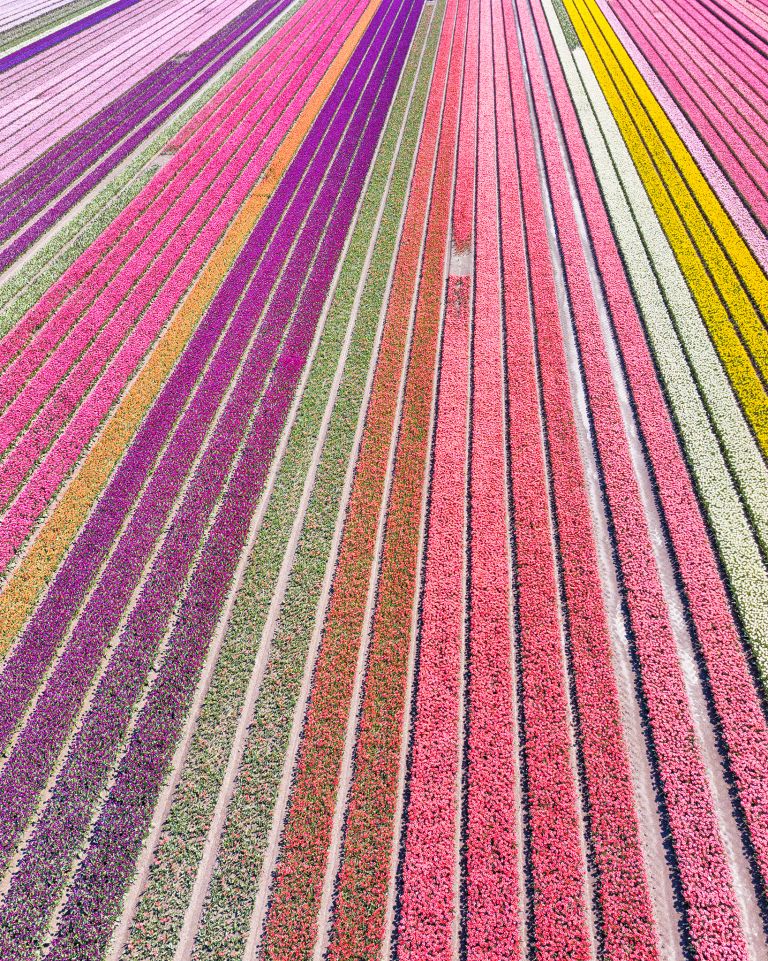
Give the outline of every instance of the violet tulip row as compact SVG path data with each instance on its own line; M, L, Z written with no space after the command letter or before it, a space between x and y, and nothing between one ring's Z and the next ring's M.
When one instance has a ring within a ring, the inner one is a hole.
M412 14L406 31L401 17L382 52L383 57L359 105L328 180L325 198L318 196L318 217L321 225L333 210L333 196L344 182L342 170L355 157L345 184L341 205L334 210L333 228L325 234L315 267L305 289L293 324L211 531L179 622L173 631L159 681L150 696L102 819L109 825L108 833L97 833L98 845L107 850L100 855L94 850L85 859L83 887L69 895L82 916L87 905L82 893L95 890L88 874L95 870L102 874L106 857L121 859L123 868L104 877L101 911L114 909L104 894L113 894L131 863L126 863L126 838L137 840L136 830L147 817L147 798L157 791L163 767L173 743L174 722L182 719L172 706L187 696L223 598L274 450L303 365L343 241L379 137L417 18ZM94 931L68 920L52 951L80 951ZM124 818L131 812L126 801L133 796L138 802L139 825L132 824L127 832L113 833L114 818L110 816L110 805ZM104 915L98 912L79 920L91 921L103 937ZM121 796L126 784L121 776L129 765L134 765L128 796ZM360 141L359 128L377 96L376 104ZM168 564L181 566L178 552L170 551ZM157 582L157 593L167 592L167 582ZM138 770L154 778L143 782ZM396 55L387 65L387 55L393 51Z

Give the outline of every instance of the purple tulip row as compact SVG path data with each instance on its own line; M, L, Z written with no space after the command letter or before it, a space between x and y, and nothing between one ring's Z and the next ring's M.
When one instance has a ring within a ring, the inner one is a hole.
M291 176L284 177L230 273L196 331L107 488L15 650L0 672L0 748L7 743L66 629L72 609L81 603L91 580L105 558L112 540L116 537L158 455L168 437L244 289L282 218L283 226L270 249L274 269L280 268L275 254L289 249L292 232L301 224L306 208L299 205L310 200L322 165L316 162L307 178L307 186L292 208L285 211L312 158L318 141L309 137L302 145L291 167ZM231 378L236 358L235 347L242 351L251 329L228 333L215 362L230 364L220 372L220 378ZM350 79L344 73L318 118L319 129L329 124ZM129 557L121 560L122 579L134 582ZM212 372L200 393L198 408L210 390ZM209 406L207 416L215 409Z
M310 164L319 139L306 140L287 175L282 182L142 426L101 499L0 676L0 689L4 696L0 712L0 745L7 742L57 645L63 638L73 609L79 605L140 492L142 486L180 416L181 421L113 559L101 577L102 590L91 599L77 630L83 632L83 645L77 645L78 631L68 645L75 663L81 663L80 646L94 657L94 667L87 668L90 677L102 649L95 650L96 634L88 630L90 609L101 613L94 620L95 629L106 612L97 605L102 594L122 606L135 587L147 554L159 532L252 334L258 315L249 309L250 323L242 323L245 307L231 321L231 314L266 250L260 280L274 282L326 168L329 146ZM319 129L328 126L350 81L343 75L318 120ZM184 406L225 328L223 339L188 410ZM103 645L109 628L102 620L100 633ZM65 668L63 658L58 671L66 677L71 668ZM300 184L299 192L291 204L291 198Z
M391 100L418 15L417 5L402 9L397 23L381 18L378 28L391 33L388 45L374 44L365 60L375 61L382 47L384 54L367 86L278 289L263 343L255 343L246 370L228 405L181 510L183 525L172 529L130 619L125 640L100 687L94 707L71 753L73 760L67 766L17 875L3 910L2 936L8 950L11 942L20 947L35 929L34 921L55 895L55 882L67 869L61 865L71 854L73 837L82 836L90 805L108 768L109 753L123 729L170 613L238 445L256 397L301 290L305 291L212 531L171 645L161 681L175 689L178 681L173 642L196 647L196 657L183 656L188 691L247 532L247 528L311 343L315 326ZM350 112L343 104L316 157L320 178L327 169ZM274 280L264 281L259 272L237 314L259 314ZM371 66L361 71L346 99L355 102ZM388 57L408 13L394 60L387 66ZM319 244L319 255L306 287L302 284ZM175 703L166 691L153 709ZM161 731L169 750L173 740L172 727ZM370 113L370 120L361 140L359 133ZM164 755L155 752L151 755L158 764ZM325 125L312 131L315 141ZM333 213L341 189L345 193Z
M53 149L58 150L67 144L76 143L84 146L84 153L60 175L55 174L60 168L58 161L43 156L44 170L34 176L28 167L9 183L16 192L19 183L24 184L13 203L21 196L25 205L6 220L0 229L0 243L7 241L68 186L73 185L44 214L0 252L0 272L8 267L124 160L224 67L236 55L288 7L292 0L278 0L269 6L261 2L251 9L245 32L232 44L232 26L221 32L214 50L206 49L210 40L180 66L173 67L171 87L161 98L147 97L148 90L142 90L145 81L135 87L126 96L131 99L128 109L132 110L137 101L140 105L120 127L110 128L106 138L102 134L105 118L98 114L92 131L80 128ZM110 146L121 140L130 130L134 131L78 182L73 184ZM159 111L157 100L163 101L171 92L176 94Z
M99 9L93 13L81 19L75 21L34 41L19 49L0 58L0 73L5 72L31 59L41 53L123 11L137 4L141 0L115 0L117 1Z

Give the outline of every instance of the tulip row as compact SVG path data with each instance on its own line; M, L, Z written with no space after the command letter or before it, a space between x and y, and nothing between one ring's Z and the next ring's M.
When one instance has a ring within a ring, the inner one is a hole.
M566 1L566 6L640 173L658 215L740 401L765 454L768 449L768 414L762 401L764 390L761 378L768 369L768 340L761 313L765 297L760 294L768 281L756 262L635 69L632 86L618 67L609 75L609 64L624 64L628 57L600 13L590 3Z
M452 958L454 953L455 875L458 837L457 780L460 761L461 669L466 597L464 593L468 459L467 423L469 398L469 316L471 289L469 277L448 276L439 359L439 384L428 499L425 518L424 581L419 607L414 675L414 716L411 723L406 805L404 811L404 860L399 869L401 880L397 906L396 948L398 958ZM459 134L459 150L464 160L465 190L472 194L475 174L466 165L466 129ZM463 48L456 39L453 68L461 84ZM452 30L457 37L467 33L467 6L462 9L464 24L457 23ZM466 210L469 232L464 244L471 242L472 205ZM466 87L462 90L461 103L471 103ZM456 177L456 192L460 193L461 179ZM450 192L443 203L449 209Z
M733 587L734 598L760 672L765 678L765 652L761 641L766 625L766 574L763 559L766 548L766 468L757 445L742 414L696 307L609 111L594 78L585 73L589 95L600 118L612 156L622 187L612 188L613 204L628 212L612 217L627 252L626 261L635 275L634 284L645 296L644 320L686 450L720 555ZM578 85L571 88L589 118L591 112ZM591 150L604 150L598 138L590 138Z
M241 63L241 68L218 93L217 97L223 94L226 107L185 150L174 153L169 162L156 173L149 188L130 201L109 229L96 249L91 248L63 278L61 282L52 286L11 334L3 339L1 352L3 368L9 363L51 316L97 267L105 283L113 279L124 258L159 225L166 210L165 206L152 207L161 198L169 208L181 196L193 174L206 169L211 157L198 157L197 153L208 146L210 138L220 136L222 131L230 137L237 131L242 121L228 126L232 113L240 104L241 96L231 96L242 86L254 96L253 72L283 52L286 38L291 38L307 13L305 9L274 41L261 45L264 49L246 65ZM256 84L255 91L263 93L270 89L270 82ZM91 305L92 300L85 299L80 302L80 311ZM161 142L166 153L171 149L167 140L170 133ZM189 111L184 115L188 121L183 130L192 125ZM252 99L248 102L251 107L259 103ZM234 145L240 143L242 138L233 140ZM170 200L165 200L165 192L169 192ZM114 248L120 248L108 259ZM180 130L176 124L172 134Z
M107 176L226 65L229 61L290 5L290 0L277 0L273 3L260 2L188 57L179 65L173 68L171 77L166 81L164 67L158 73L161 79L151 78L149 83L139 84L131 90L128 107L128 117L123 121L115 104L77 131L77 145L83 150L61 176L51 182L43 170L39 175L29 168L23 172L23 190L16 190L12 180L9 187L15 195L7 204L23 202L24 206L5 220L0 231L0 240L8 240L28 223L32 216L44 211L35 221L5 247L0 256L0 270L12 263ZM58 160L45 154L40 163L55 171L58 167ZM65 152L65 140L53 152ZM160 86L160 92L153 97L151 86ZM104 156L105 146L116 148ZM54 200L66 188L64 195ZM108 138L106 145L102 133Z
M586 866L581 846L580 801L570 729L575 720L569 700L566 655L558 599L561 590L553 549L557 546L558 532L554 510L553 453L548 439L553 413L547 386L561 359L553 327L557 324L557 304L540 186L535 176L522 174L537 171L531 114L527 106L524 70L515 30L515 11L507 4L503 21L510 94L502 88L500 106L507 121L499 136L499 155L516 158L508 168L519 175L519 188L510 176L501 180L501 240L507 310L505 335L508 418L507 426L511 482L510 512L513 535L513 563L516 573L516 643L513 654L516 665L519 721L521 805L526 832L524 842L532 941L543 956L587 957L590 951L585 884ZM530 307L524 290L530 286Z
M615 8L616 15L644 55L651 69L658 75L712 152L724 173L736 187L747 206L762 225L768 224L768 199L765 188L766 166L763 157L768 136L767 109L768 84L762 78L749 87L750 100L745 96L741 68L735 67L730 57L713 62L700 44L689 39L693 24L686 5L676 5L676 16L664 24L654 17L654 5L647 12L622 4ZM753 100L762 112L751 105Z
M563 75L554 74L555 94L566 121L564 126L579 185L586 202L595 249L601 264L612 265L615 279L609 287L612 315L636 411L646 437L653 439L646 444L682 584L710 704L718 719L721 741L738 794L737 804L750 835L755 867L762 877L766 878L765 796L753 774L765 761L768 744L768 731L718 567L679 445L690 455L699 489L705 492L703 509L713 518L713 502L722 501L730 486L727 479L715 487L705 472L701 471L700 439L708 437L707 421L691 421L689 412L694 402L669 376L665 368L671 353L671 340L652 331L664 310L660 297L653 299L651 284L637 269L646 254L621 229L616 236L624 251L624 262L633 265L630 274L645 324L650 328L650 353L622 269L609 221L597 200L599 193L584 143L577 134L578 124L571 100L577 82L570 75L571 93L566 90ZM614 224L631 221L632 215L617 197L618 179L608 177L610 159L596 166ZM730 488L734 505L721 524L714 508L713 526L717 534L724 527L735 535L744 523ZM603 157L586 121L589 107L574 96L593 157ZM654 371L654 359L668 385L677 424L670 417ZM726 559L726 569L744 568L750 551L745 537L733 560ZM551 44L547 52L554 71L557 67L556 54ZM558 51L568 74L568 61L563 43ZM715 464L717 456L704 449L704 460ZM754 570L761 570L760 561L754 561Z
M233 458L237 454L253 402L259 398L290 317L292 302L283 297L283 319L275 311L253 337L253 330L290 251L293 234L302 224L335 149L333 139L326 134L316 155L319 126L302 148L292 175L285 178L232 271L121 464L64 566L58 572L56 584L67 584L66 599L54 588L43 602L14 652L13 673L6 668L10 691L29 691L66 630L69 618L62 606L84 596L114 537L128 523L56 665L51 690L40 698L25 731L36 743L34 764L41 769L37 778L27 777L26 787L16 793L15 812L8 811L8 823L17 821L20 810L28 805L60 742L62 725L65 730L142 573L153 546L171 515L177 518L154 563L152 578L167 587L170 571L161 571L166 556L181 578L195 553L195 519L201 537ZM135 623L147 618L154 602L161 603L154 616L167 620L174 595L167 590L152 590L145 579L142 590L148 610L140 602L130 613ZM353 65L345 82L338 86L317 124L334 119L331 131L336 133L348 123L339 105L357 66ZM2 725L8 737L25 700L9 701ZM23 733L2 776L13 781L14 761L26 765ZM306 265L315 245L310 236L300 250ZM205 376L185 409L185 399L202 369ZM181 494L195 506L190 515L175 503ZM295 363L289 340L282 351L283 362ZM365 73L346 94L356 98ZM315 203L315 222L330 211ZM52 712L51 724L38 725L39 716ZM201 462L196 455L201 443L210 437ZM51 693L59 686L67 693L65 702ZM293 202L286 206L297 182L304 178ZM259 262L262 266L245 292L250 276ZM191 489L185 489L185 478L194 469ZM229 315L245 293L232 324ZM151 646L149 630L137 639ZM145 490L141 490L145 475L154 467ZM181 413L168 445L165 439ZM288 272L281 281L283 288L292 278ZM213 360L206 355L216 345ZM14 842L9 832L6 849ZM216 411L224 399L223 413Z
M0 418L11 442L25 415L38 414L32 426L6 455L0 495L5 501L14 494L32 464L39 465L6 515L2 554L6 561L22 542L63 477L69 470L176 306L258 177L342 42L346 30L337 21L350 18L351 13L331 8L328 21L320 22L321 43L331 42L328 50L318 49L319 60L309 56L285 90L267 88L262 98L275 97L260 123L253 116L243 133L244 145L213 173L221 174L214 190L194 181L190 188L191 215L179 231L174 232L175 218L166 213L149 243L126 236L114 251L118 256L131 239L138 265L129 264L86 310L76 325L70 319L82 306L82 289L87 302L91 294L88 279L50 319L0 378L0 390L9 394L20 380L25 377L41 355L49 357ZM40 406L74 357L76 363L53 397ZM171 234L158 259L151 263L158 236L161 241ZM291 47L273 65L269 73L283 69ZM62 326L68 332L64 342L49 350ZM238 161L242 153L251 159L246 172ZM90 250L110 249L106 237ZM54 439L56 443L42 463L38 461ZM13 333L23 335L27 317ZM80 357L76 356L85 343L88 350ZM94 341L93 328L103 328ZM110 353L119 345L118 353L110 360ZM95 382L93 393L83 397Z
M172 35L177 20L165 23L171 16L167 13L155 26L159 37L161 66L137 85L145 100L138 100L129 92L115 99L102 111L90 118L80 127L80 137L61 137L54 147L41 154L24 170L24 177L18 176L9 179L0 190L0 214L6 223L15 215L23 220L24 208L35 195L30 188L35 187L38 193L48 188L52 191L57 183L65 186L90 166L88 159L106 153L141 121L153 113L194 74L194 66L180 74L181 64L170 56L181 40ZM19 145L27 156L35 150L38 126L49 129L51 118L39 117ZM20 102L40 92L34 86L27 90L19 83ZM12 133L21 134L18 121L9 125ZM99 61L90 57L91 72L97 72ZM181 10L187 19L192 13L194 6ZM164 36L163 27L171 28L170 36ZM205 66L209 58L202 57L200 67ZM96 50L100 47L99 40L93 40ZM76 93L86 93L86 89L76 89ZM269 7L261 4L262 14ZM198 51L206 52L204 43ZM107 58L107 44L102 58ZM80 83L83 88L87 82L84 78ZM59 190L45 195L56 196ZM41 70L42 79L47 71Z
M29 674L30 666L23 642L16 650L4 669L0 681L6 694L5 710L2 728L5 737L12 728L15 719L19 714L38 682L39 672L45 668L45 664L56 646L54 639L53 646L47 645L47 657L38 649L33 661L35 673ZM12 509L6 516L6 530L11 531L11 521L17 516L24 518L23 510L32 500L36 493L34 482L38 475L35 473ZM57 479L49 467L46 473L45 464L39 472L45 482ZM81 426L83 418L70 424L70 429L59 444L66 443L73 427ZM58 445L53 447L53 455L57 454L63 448ZM97 388L96 400L104 386L103 381ZM159 312L160 304L156 301L156 308ZM65 457L68 448L63 446Z
M186 2L181 6L160 0L148 18L146 8L133 9L78 40L70 42L11 74L5 82L14 92L4 116L3 134L14 138L12 146L3 157L3 177L13 176L31 159L37 165L41 155L95 113L123 95L136 81L146 77L167 61L180 49L194 48L219 28L226 19L226 6L216 2L209 17L193 3ZM53 92L45 85L51 69L56 70L60 83ZM248 0L238 0L237 7L242 8Z
M377 0L372 0L344 43L270 163L262 179L233 220L194 285L136 377L89 449L83 461L31 541L0 594L2 637L6 645L18 633L56 571L64 554L85 522L102 488L144 416L172 372L202 316L231 268L284 174L361 39L378 6Z
M665 815L669 825L676 870L685 901L685 921L691 943L716 947L722 956L746 957L746 948L728 860L721 837L721 829L691 716L675 640L669 627L664 629L658 613L666 607L657 580L648 576L656 567L649 543L638 535L642 527L642 508L632 465L617 440L624 432L617 403L606 388L611 379L607 359L602 359L594 346L603 340L594 318L591 331L587 312L575 312L576 336L584 366L586 385L595 428L596 440L631 627L631 650L638 676L638 695L643 704ZM741 672L741 692L748 691L748 673ZM698 623L706 631L711 614ZM642 389L648 391L652 382L646 375ZM564 232L563 221L558 217L561 236ZM677 503L682 495L678 480ZM630 311L624 310L621 315L625 320ZM577 235L574 224L570 234Z
M253 552L198 724L189 755L130 935L128 957L152 957L160 939L171 956L220 787L251 668L259 649L261 634L301 493L346 328L355 323L338 392L327 402L334 405L322 450L291 573L254 711L264 722L252 725L246 756L224 830L216 875L212 880L211 902L202 918L198 940L207 952L236 957L241 953L268 828L249 812L242 793L250 785L258 785L260 795L274 804L294 704L298 694L316 606L363 397L391 260L431 64L426 63L420 70L410 109L405 113L428 23L421 22L344 264L298 415ZM381 197L387 198L378 235L374 236ZM357 284L365 284L358 308L353 306ZM276 739L268 764L265 738ZM405 137L395 157L398 133L404 123ZM366 252L375 241L373 258L366 272ZM263 820L271 810L266 802L259 810ZM189 843L191 833L200 843ZM261 768L253 768L261 755Z
M117 732L123 730L178 592L182 589L198 538L204 535L210 508L217 500L247 419L253 420L194 573L182 618L173 627L158 676L140 716L112 793L122 818L128 816L123 789L131 797L143 779L139 821L146 806L148 788L145 752L151 748L153 778L162 778L164 759L173 743L172 725L165 725L170 696L184 700L217 615L223 589L230 578L307 353L330 280L331 267L341 247L362 184L401 65L396 55L390 66L385 55L379 61L352 116L348 132L328 171L328 164L351 109L343 101L332 125L320 127L331 154L321 144L313 163L327 178L275 295L272 313L252 349L257 362L252 370L245 368L200 462L197 473L179 508L183 524L172 527L154 560L115 652L69 753L73 761L65 764L17 871L2 911L13 932L7 945L21 951L30 935L22 926L32 917L38 925L55 895L55 879L65 872L60 858L70 859L72 839L82 835L85 797L95 800ZM269 339L277 349L280 338L268 329L280 323L278 304L288 317L298 292L297 273L310 267L307 257L332 211L341 183L345 191L297 309L296 316L255 417L248 415L254 403L248 391L259 390L270 364ZM124 586L119 582L103 601L108 566L79 623L97 622L99 631L114 629ZM125 572L122 544L130 542L134 551L153 522L141 503L111 561ZM53 951L72 951L70 935L78 945L91 944L92 931L70 926L69 920ZM125 837L141 838L140 824L135 824L131 833L110 841L98 832L100 846L116 844L123 863L122 878L131 865L125 858ZM93 925L101 931L103 910L112 906L102 890ZM397 20L393 26L398 52L409 44L409 32L400 35ZM365 60L350 92L356 98L367 74ZM143 777L122 780L126 766L140 764ZM275 237L274 245L284 224L292 236L298 226L285 217ZM70 895L84 911L77 880ZM52 880L44 895L40 893L41 872ZM108 889L118 893L122 884L110 876ZM264 264L282 263L269 249ZM260 313L258 306L246 298L242 306ZM153 491L152 504L162 503L162 493ZM88 872L92 851L79 870ZM373 45L367 59L376 61L377 51ZM96 870L102 871L104 854L100 856ZM162 461L152 480L162 475ZM353 163L346 182L344 168ZM100 816L112 825L108 811ZM389 33L387 20L378 25ZM363 121L373 106L370 123ZM365 129L357 150L360 127ZM166 747L159 751L158 737Z

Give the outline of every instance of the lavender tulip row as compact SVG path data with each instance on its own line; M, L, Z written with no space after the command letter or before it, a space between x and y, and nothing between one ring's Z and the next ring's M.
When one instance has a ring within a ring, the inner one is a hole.
M265 3L258 4L258 13L252 15L249 29L190 82L189 77L195 71L186 71L184 78L175 77L173 89L183 88L160 110L151 116L82 179L73 186L36 221L0 252L0 271L7 268L110 173L207 83L242 49L290 6L292 0L278 0L264 13ZM97 144L80 129L72 135L86 145L86 154L54 182L30 197L25 207L10 217L0 229L0 244L17 232L63 190L61 179L71 183L86 170L95 159L103 154L105 147L97 129L92 136L97 138ZM142 101L138 111L138 121L148 116L153 108ZM117 143L125 135L125 131L112 131L108 136L109 143ZM36 184L36 178L30 177L28 168L18 175L25 183ZM185 60L185 65L195 59L195 54ZM137 126L135 120L128 128Z
M137 4L141 0L118 0L79 20L73 22L62 28L44 36L17 50L0 58L0 73L5 72L31 59L39 54L117 14Z
M276 297L286 321L301 290L305 289L294 321L208 540L179 622L173 634L160 679L143 714L111 799L119 816L129 810L119 795L126 788L140 815L126 834L107 811L103 816L106 830L97 829L97 838L109 848L104 854L123 859L118 872L107 868L108 878L98 880L102 895L94 906L96 929L83 925L84 893L94 891L92 879L87 877L69 899L76 906L57 942L61 956L87 957L107 936L104 908L112 910L132 861L126 858L126 839L140 839L183 713L175 710L188 695L224 596L313 338L315 327L394 92L418 18L420 4L403 3L373 76L369 82L297 246L295 259L305 267L285 274ZM70 856L72 837L81 835L84 803L98 793L99 759L90 761L101 749L105 732L109 738L111 704L106 716L95 716L89 737L76 745L75 782L69 783L67 777L48 810L54 814L32 840L33 856L22 861L4 910L6 924L8 908L17 907L16 920L39 918L40 899L50 899L50 887L61 872L61 860ZM178 543L168 549L164 569L152 588L162 606L184 578L189 557ZM127 656L122 677L115 677L109 686L115 698L136 665ZM83 870L105 871L106 858L92 853ZM321 236L320 251L306 287L302 282ZM23 950L18 927L4 947ZM330 128L328 140L337 143L341 131ZM193 504L202 498L202 490L188 497ZM371 114L361 140L358 132Z
M198 71L204 68L238 36L239 31L252 27L254 15L259 18L268 4L263 0L259 0L201 44L188 56L179 62L173 59L164 62L148 75L53 146L0 187L0 220L4 221L20 206L34 198L36 192L42 189L63 170L86 149L90 150L96 144L115 144L127 131L124 127L125 121L144 108L149 108L149 112L141 113L141 120L164 101L157 99L157 94L164 94L165 99L176 91ZM34 183L36 190L30 189Z
M46 759L50 765L54 741L60 741L71 718L74 706L94 669L98 653L103 650L110 629L114 628L153 538L146 535L147 529L157 534L165 513L153 508L168 501L170 483L162 483L155 488L150 487L102 581L83 615L73 638L35 712L33 722L25 730L25 734L33 727L38 731L48 729L48 735L36 739L33 733L28 744L24 734L6 769L16 786L6 785L18 803L6 826L11 834L16 834L24 819L23 802L34 796L34 787L40 784ZM101 723L92 748L75 750L73 756L85 759L89 770L86 782L93 788L95 770L103 760L101 754L125 723L128 715L116 717L117 699L123 698L127 712L139 689L142 669L148 669L155 646L151 639L162 631L170 609L166 599L174 593L168 588L174 564L178 567L177 586L181 587L186 569L194 554L193 528L198 540L225 475L226 457L216 465L216 456L221 454L214 442L212 457L201 465L197 477L202 489L191 491L181 513L184 523L171 531L167 544L131 618L126 633L128 639L126 649L119 652L96 700L97 704L105 700L110 706L111 718L119 723L116 728L108 732ZM283 261L291 245L290 237L295 234L307 205L316 191L318 179L322 179L351 111L342 108L325 138L326 149L318 154L314 165L316 177L304 179L308 185L303 202L294 204L297 209L294 218L286 216L283 236L276 236L268 254L281 245L284 250ZM253 405L259 381L263 381L271 362L265 351L267 337L256 343L251 353L255 361L255 371L245 374L227 409L243 423ZM232 460L242 429L236 435L225 417L218 435L224 439L224 453ZM328 204L317 206L323 216L308 244L303 240L304 271L329 213ZM268 256L265 261L271 275L260 291L262 304L266 299L282 260ZM258 315L262 312L250 296L237 313ZM345 174L336 163L329 183L336 191ZM180 455L187 449L195 449L203 438L187 434ZM226 338L218 355L226 359L235 353L234 344L227 345ZM24 762L24 758L38 757L34 774ZM169 478L167 470L162 480L180 482L179 472ZM295 365L296 351L289 348L288 364ZM236 318L231 330L236 332L244 325ZM374 45L367 59L375 59L379 49ZM208 511L200 509L207 496ZM273 347L277 348L280 337L273 337ZM25 792L20 780L33 788ZM72 683L72 689L66 690L67 677ZM163 476L162 464L155 476ZM220 398L218 394L213 397L214 407ZM370 105L364 105L363 119ZM60 837L72 837L70 830ZM338 228L328 236L338 236ZM201 418L205 425L211 416ZM318 125L321 132L328 123ZM350 157L344 156L344 161L347 166ZM110 570L114 579L107 580ZM175 465L171 459L171 475ZM232 375L230 368L226 381ZM73 813L83 815L83 810Z

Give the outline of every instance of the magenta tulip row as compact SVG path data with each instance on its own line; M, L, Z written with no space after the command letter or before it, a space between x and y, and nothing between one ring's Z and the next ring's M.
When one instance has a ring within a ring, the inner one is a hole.
M291 43L276 49L275 62L249 93L239 111L243 121L233 124L231 155L216 141L218 114L185 148L187 164L159 199L154 181L147 188L149 199L139 196L127 215L143 212L116 244L112 238L123 224L116 224L75 264L50 293L53 303L70 290L72 294L55 312L32 310L9 335L9 351L21 341L25 329L37 328L35 335L0 377L0 391L10 396L14 387L26 380L26 385L0 417L0 430L17 415L7 437L35 420L3 462L6 472L0 489L6 504L27 480L8 510L0 539L0 557L5 565L26 536L146 353L254 185L340 45L358 5L351 12L334 6L317 28L318 43L282 89L288 63L297 63L294 45L300 41L300 33L291 36ZM102 287L104 274L118 265L110 286ZM30 476L27 471L45 451L45 457ZM34 376L35 362L47 358ZM258 123L252 112L264 110ZM38 327L40 313L49 320ZM224 129L233 119L224 114ZM183 202L172 205L178 193Z
M162 761L172 747L174 726L167 716L169 702L186 696L213 626L313 336L313 331L378 139L410 38L398 28L382 51L374 42L374 31L340 81L297 160L298 169L312 161L289 208L280 214L298 173L291 169L209 313L217 314L238 302L237 288L249 280L253 255L260 258L271 229L278 227L191 404L184 415L96 588L3 774L6 785L19 765L26 766L25 785L11 786L16 814L5 820L9 830L50 760L109 636L115 628L177 488L215 417L215 426L173 522L162 543L81 728L4 905L2 930L14 933L6 942L7 951L39 936L39 920L52 905L62 860L70 858L72 838L82 835L89 806L96 796L171 614L176 597L196 563L184 614L174 628L154 692L163 696L151 697L139 723L156 733L138 737L135 747L144 757L150 743L156 780L162 775ZM277 278L276 305L254 339L228 399L222 394ZM114 853L125 861L123 870L107 880L106 891L111 892L130 867L126 845L138 825L120 838ZM147 786L136 772L125 787L131 796L141 786L140 810L147 806ZM79 950L94 931L78 925L71 933ZM35 775L24 761L30 736L34 739ZM383 14L375 28L389 33L390 22ZM101 887L102 910L114 910ZM160 753L152 737L162 736L166 748ZM71 895L83 913L82 893ZM194 558L204 540L206 545L199 563ZM41 870L52 883L41 888ZM267 392L250 415L264 386ZM389 59L396 39L397 58ZM301 230L308 204L312 211ZM314 141L323 136L314 157ZM304 288L303 274L313 270ZM99 845L108 840L98 832Z

